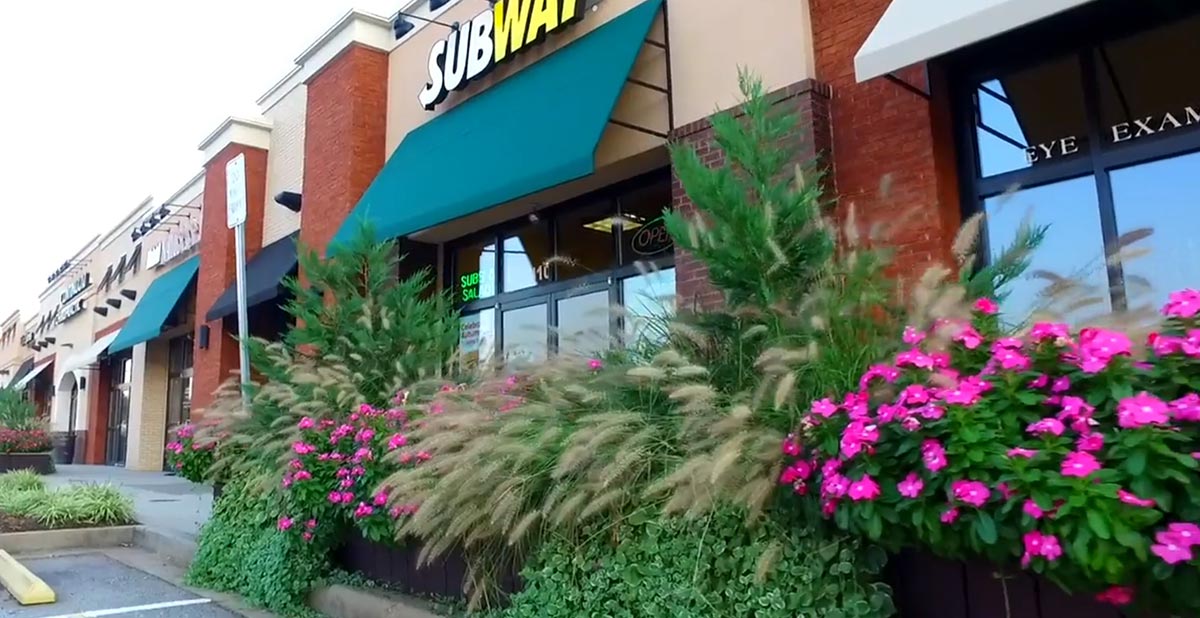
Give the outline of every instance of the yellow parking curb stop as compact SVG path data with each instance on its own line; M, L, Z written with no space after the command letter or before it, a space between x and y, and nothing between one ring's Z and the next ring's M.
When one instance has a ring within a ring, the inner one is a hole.
M33 605L54 603L56 599L54 591L42 580L31 572L4 550L0 550L0 584L22 605Z

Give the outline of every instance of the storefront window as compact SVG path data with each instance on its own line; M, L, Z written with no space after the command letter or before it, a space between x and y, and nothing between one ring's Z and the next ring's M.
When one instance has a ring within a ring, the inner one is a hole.
M676 280L674 267L630 277L622 281L622 297L625 310L625 333L626 341L631 343L644 340L656 343L663 341L667 335L666 323L675 313Z
M128 425L130 412L133 362L130 355L126 353L110 358L110 389L108 415L106 429L106 464L120 466L125 464L128 444Z
M1193 14L1161 26L1111 40L1090 40L1068 56L976 80L962 90L963 104L970 106L974 120L970 136L977 173L974 178L976 205L986 212L986 239L992 259L1012 242L1023 221L1050 226L1045 243L1032 257L1032 267L1008 291L1003 309L1010 322L1022 322L1048 302L1068 319L1080 320L1107 310L1137 309L1159 305L1172 290L1200 285L1200 261L1194 258L1200 246L1191 233L1200 226L1200 81L1181 77L1179 61L1200 54L1200 15ZM1047 299L1042 291L1056 281L1055 289L1072 288L1068 298Z
M673 247L660 219L670 202L669 174L664 170L538 213L537 221L520 220L448 249L454 263L448 268L463 317L460 346L465 364L485 362L493 350L501 350L504 360L535 362L554 352L593 355L610 347L623 330L642 330L639 325L650 310L642 296L648 284L644 272L656 273L657 287L670 287L667 301L673 310ZM625 318L612 310L614 303L633 301L639 306ZM462 293L470 287L461 279L478 271L488 276L469 277L468 283L478 280L480 293ZM500 268L492 271L486 264L499 261ZM492 288L498 274L500 286Z

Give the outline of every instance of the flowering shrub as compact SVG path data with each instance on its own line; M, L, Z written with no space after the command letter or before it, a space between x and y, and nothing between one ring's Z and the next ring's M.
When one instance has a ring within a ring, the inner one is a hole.
M0 428L0 453L9 454L42 453L50 451L52 447L49 434L44 429L16 429Z
M166 445L167 457L167 463L170 468L175 470L184 478L193 482L199 483L206 480L206 475L213 463L217 443L196 438L196 426L190 423L186 423L175 429L173 440Z
M837 399L815 400L797 432L782 445L791 462L780 479L797 493L819 500L823 513L842 528L895 548L920 544L950 558L978 554L997 562L1016 562L1074 591L1088 591L1117 606L1138 601L1192 614L1200 608L1195 586L1200 585L1200 485L1196 484L1200 444L1200 291L1186 290L1170 295L1164 331L1150 335L1144 350L1121 332L1085 328L1076 335L1065 324L1037 323L1022 337L998 337L995 302L980 299L969 322L937 321L930 330L908 327L902 337L908 347L889 364L873 366L861 377L860 388Z
M281 481L284 498L284 515L277 520L277 528L282 531L293 531L307 541L312 541L324 524L351 521L366 537L376 541L389 541L394 538L395 520L416 513L417 504L391 504L390 491L381 485L387 477L401 467L414 466L430 458L430 454L409 445L410 414L405 408L407 393L403 392L393 400L393 409L381 410L364 403L343 422L303 417L296 426L297 438L292 444L292 454Z

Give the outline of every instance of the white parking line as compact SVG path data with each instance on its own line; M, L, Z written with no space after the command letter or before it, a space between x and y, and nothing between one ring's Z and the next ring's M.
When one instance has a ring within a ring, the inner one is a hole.
M99 618L139 612L211 603L211 599L203 598L185 600L109 609L92 610L52 616L45 618Z

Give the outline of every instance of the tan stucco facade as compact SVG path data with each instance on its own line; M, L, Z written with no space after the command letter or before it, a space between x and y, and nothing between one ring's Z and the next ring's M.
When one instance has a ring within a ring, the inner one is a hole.
M264 209L263 246L267 245L299 230L301 214L292 211L275 202L274 197L285 190L301 194L303 186L305 135L307 104L307 87L303 84L296 84L291 90L273 102L270 107L263 110L263 115L270 121L271 127L268 160L266 203Z

